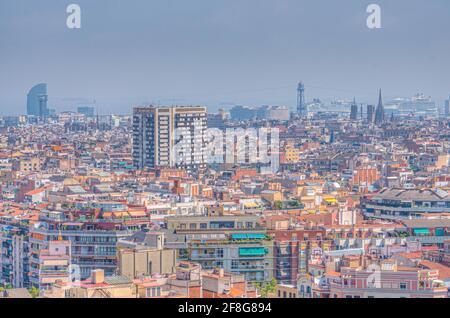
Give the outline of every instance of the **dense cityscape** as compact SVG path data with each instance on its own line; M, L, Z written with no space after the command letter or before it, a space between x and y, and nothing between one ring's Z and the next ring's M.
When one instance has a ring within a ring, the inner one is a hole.
M328 103L316 98L307 101L308 84L301 82L291 90L297 97L297 105L233 106L212 114L205 105L133 105L133 113L127 115L99 114L95 104L83 105L74 104L72 111L57 111L49 107L47 84L37 84L27 94L26 116L0 116L0 297L38 298L448 298L450 285L450 98L442 106L423 94L384 101L382 89L374 88L373 104L362 104L352 97Z
M30 310L31 315L139 315L192 314L196 317L226 314L263 314L304 316L332 314L366 318L370 310L379 315L404 316L416 306L441 316L449 311L450 283L450 2L446 0L385 0L361 1L297 0L130 0L0 0L0 236L0 317Z

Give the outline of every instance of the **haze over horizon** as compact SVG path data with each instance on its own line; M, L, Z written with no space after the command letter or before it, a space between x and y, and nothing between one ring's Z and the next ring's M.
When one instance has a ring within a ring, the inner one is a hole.
M147 103L164 104L203 104L214 110L220 107L237 104L250 105L271 104L295 107L297 81L305 82L307 99L356 98L358 102L376 103L379 88L383 89L384 100L421 93L432 97L441 106L450 93L450 2L446 0L396 0L345 1L305 0L150 0L72 0L2 0L0 4L0 114L23 114L26 110L26 94L33 85L43 82L48 83L49 107L59 110L73 110L80 104L89 104L95 99L101 113L130 113L132 107ZM366 6L372 3L380 4L382 11L382 30L369 30L366 25ZM79 4L82 11L82 29L72 31L66 27L66 7L71 3Z

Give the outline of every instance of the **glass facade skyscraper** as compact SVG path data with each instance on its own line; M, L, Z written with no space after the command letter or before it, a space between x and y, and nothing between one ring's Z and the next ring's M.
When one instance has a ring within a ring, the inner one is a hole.
M48 98L47 91L47 84L41 83L42 84L35 85L29 92L27 96L27 115L41 116L45 116L49 115L49 111L47 105Z

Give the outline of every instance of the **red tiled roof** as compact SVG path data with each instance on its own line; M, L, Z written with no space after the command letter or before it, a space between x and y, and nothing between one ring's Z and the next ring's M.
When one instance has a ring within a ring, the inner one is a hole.
M450 267L444 265L439 263L433 262L426 260L424 260L420 262L420 264L421 266L427 269L438 270L439 272L439 278L443 280L445 279L449 279L450 277Z
M422 253L420 252L402 252L404 253L399 253L398 255L405 258L410 259L420 259L422 257Z
M25 195L30 196L37 194L38 194L45 191L47 189L44 187L42 188L40 188L32 190L26 193Z

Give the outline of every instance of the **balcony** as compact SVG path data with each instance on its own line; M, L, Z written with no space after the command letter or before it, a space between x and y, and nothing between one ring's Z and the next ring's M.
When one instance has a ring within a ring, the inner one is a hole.
M117 266L117 264L113 263L104 263L100 261L76 261L73 263L81 267L91 267L95 268L100 267L102 268L107 267L116 268Z
M433 212L437 213L450 212L450 207L445 206L441 207L403 207L399 206L399 207L387 205L376 205L372 204L368 203L370 204L366 204L366 208L369 209L379 210L382 209L397 212L402 212L413 213L418 212L420 213Z
M117 237L128 236L134 233L133 231L125 230L110 231L96 230L64 230L61 234L64 236L100 236ZM35 233L45 235L51 235L58 236L60 233L59 231L51 230L33 230L32 233Z
M423 244L442 244L446 241L450 240L450 236L410 236L412 237L408 237L407 240L417 240L421 242Z
M71 241L73 247L74 246L93 246L91 247L100 246L110 246L115 247L117 242L116 241L108 242L87 241L78 241L74 240L76 241Z
M191 258L193 261L196 260L203 260L214 259L218 259L223 258L223 255L220 256L216 253L201 254L193 253L192 255L191 253Z
M113 253L105 253L87 252L74 252L73 254L72 252L72 257L93 257L97 258L102 257L116 257L117 254L115 252Z
M39 272L39 273L42 277L44 275L48 276L61 275L68 275L69 273L70 272L66 269L52 270L51 269L47 270L42 270L42 268Z
M255 265L249 264L251 265L240 265L236 267L232 267L232 270L241 271L259 271L264 270L266 269L264 264L253 264Z

